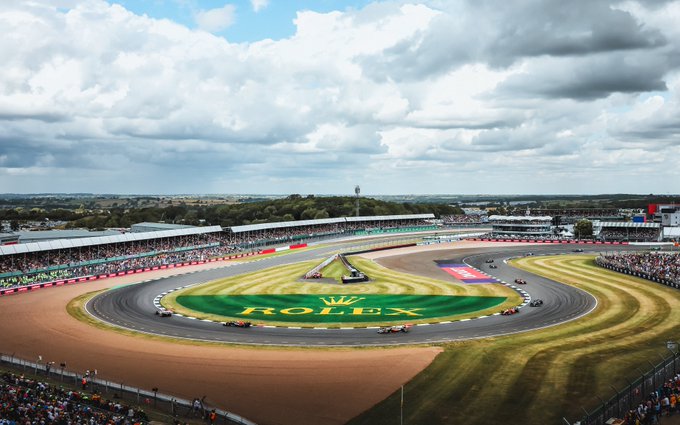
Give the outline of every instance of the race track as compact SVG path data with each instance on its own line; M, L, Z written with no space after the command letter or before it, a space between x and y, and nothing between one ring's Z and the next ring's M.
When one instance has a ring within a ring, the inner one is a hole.
M463 321L415 326L407 334L378 335L375 329L365 328L339 329L309 329L273 327L227 328L217 323L176 316L162 319L155 315L154 297L176 288L256 271L275 266L314 259L321 260L337 250L336 245L243 263L156 280L109 290L93 298L86 306L88 312L103 322L134 331L177 338L254 345L302 346L372 346L429 343L498 336L551 326L583 316L595 308L596 299L580 289L562 284L516 269L505 264L504 260L524 255L529 252L539 255L574 253L575 245L526 245L508 247L498 244L483 248L470 248L430 251L431 255L417 260L432 262L436 259L467 264L510 284L516 278L523 278L529 283L520 287L534 299L541 298L545 304L541 307L523 307L520 314L509 316L496 315ZM578 245L586 253L602 252L603 246ZM497 269L489 269L486 259L493 259ZM616 250L635 249L635 247L617 246Z

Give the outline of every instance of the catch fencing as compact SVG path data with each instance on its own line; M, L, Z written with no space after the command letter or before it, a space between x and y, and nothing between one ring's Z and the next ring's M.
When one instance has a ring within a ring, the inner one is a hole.
M680 357L678 351L673 350L669 347L670 356L666 357L660 355L662 361L656 364L649 362L652 369L642 373L636 378L630 381L628 385L621 389L611 386L614 395L606 401L599 397L595 396L601 403L591 411L582 408L584 415L579 422L574 422L574 425L607 425L610 418L622 418L629 410L634 409L642 402L647 400L653 391L659 391L658 395L663 393L663 384L674 377L680 363ZM565 424L572 424L565 417L564 419ZM677 343L673 342L672 345L677 349Z
M87 381L87 391L100 393L104 398L136 405L143 408L147 407L166 414L181 421L184 418L205 418L207 413L214 409L204 403L204 400L199 400L199 408L195 410L193 402L154 391L143 390L139 388L98 378L91 374ZM0 365L22 370L25 373L32 373L36 375L42 375L58 381L68 383L77 387L81 385L83 375L68 371L59 365L47 364L41 361L33 362L10 355L0 354ZM230 412L215 408L217 420L214 424L223 425L258 425L252 421Z

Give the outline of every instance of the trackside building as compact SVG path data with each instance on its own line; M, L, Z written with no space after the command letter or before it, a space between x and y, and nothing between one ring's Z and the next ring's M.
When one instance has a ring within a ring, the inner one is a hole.
M492 235L496 237L516 237L520 238L531 237L546 237L552 235L552 217L548 216L511 216L493 215L489 217L489 223L492 227Z

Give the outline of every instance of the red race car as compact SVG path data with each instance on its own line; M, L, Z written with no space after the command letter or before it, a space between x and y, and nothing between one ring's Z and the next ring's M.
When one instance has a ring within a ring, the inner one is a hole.
M520 310L516 307L514 307L501 311L500 314L503 315L511 315L518 314Z

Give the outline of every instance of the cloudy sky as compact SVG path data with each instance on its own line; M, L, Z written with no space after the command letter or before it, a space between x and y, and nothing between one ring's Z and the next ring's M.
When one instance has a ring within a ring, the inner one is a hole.
M680 1L471 1L253 0L1 0L0 11L0 192L193 193L350 194L357 183L365 194L496 193L680 193Z

